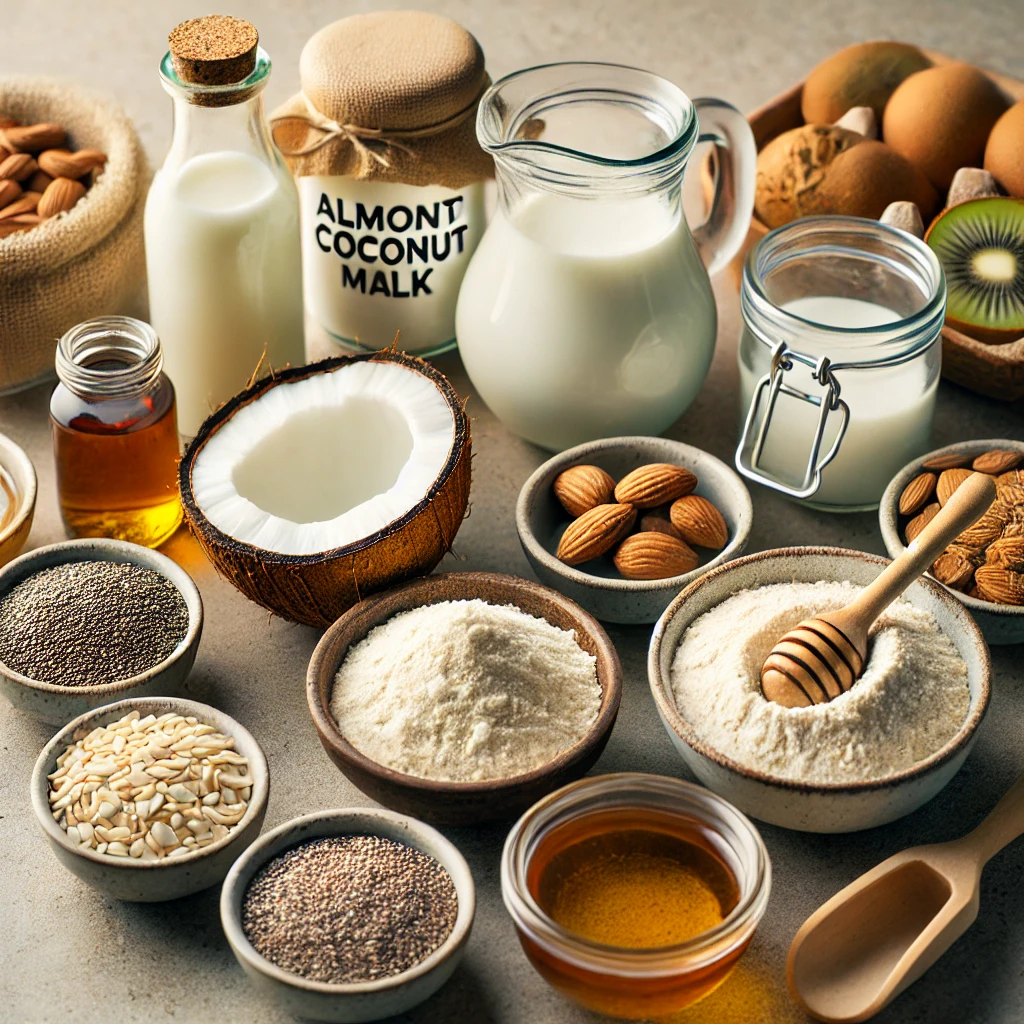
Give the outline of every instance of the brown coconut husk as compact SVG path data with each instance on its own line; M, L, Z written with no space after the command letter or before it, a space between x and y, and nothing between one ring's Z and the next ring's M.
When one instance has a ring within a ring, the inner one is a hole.
M246 388L209 417L185 451L179 467L179 488L187 525L219 573L253 601L288 620L322 628L327 627L364 596L410 578L431 572L450 548L468 510L471 472L471 427L461 399L445 376L425 361L405 353L387 350L376 353L334 357L304 366L290 368ZM394 363L418 371L434 383L450 405L455 419L455 436L449 458L424 497L404 515L373 534L345 546L313 555L287 555L262 549L229 536L210 523L196 501L192 487L192 470L197 456L216 433L241 408L262 397L269 389L365 360Z

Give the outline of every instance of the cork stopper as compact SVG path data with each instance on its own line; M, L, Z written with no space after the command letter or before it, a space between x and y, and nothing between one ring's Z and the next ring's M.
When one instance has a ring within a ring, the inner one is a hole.
M186 21L176 26L169 35L169 47L174 71L183 82L199 85L227 85L242 81L255 71L258 35L254 26L247 21L226 15L211 15Z

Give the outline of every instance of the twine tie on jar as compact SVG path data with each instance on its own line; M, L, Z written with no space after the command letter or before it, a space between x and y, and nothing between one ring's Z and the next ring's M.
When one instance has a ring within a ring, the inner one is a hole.
M292 102L300 99L304 108L294 112L283 112L291 103L287 104L270 119L275 142L285 156L292 157L308 155L337 139L344 139L357 151L363 161L372 160L384 168L392 168L392 163L387 154L391 150L399 150L415 160L419 154L399 140L423 138L439 134L457 126L475 113L481 97L489 84L489 78L481 90L466 107L445 120L419 128L405 129L370 128L349 123L341 124L320 112L305 94L300 92ZM298 148L289 147L277 134L278 126L291 121L301 121L309 128L321 133L320 137ZM371 143L383 146L384 153L373 147Z

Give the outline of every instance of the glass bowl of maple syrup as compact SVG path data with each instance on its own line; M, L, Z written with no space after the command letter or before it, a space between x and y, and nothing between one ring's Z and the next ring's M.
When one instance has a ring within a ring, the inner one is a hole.
M564 787L535 804L514 826L505 843L501 868L502 895L526 955L538 972L559 992L587 1008L619 1019L663 1018L700 1000L724 981L749 945L769 899L771 869L767 851L754 825L728 802L698 786L669 777L630 773L591 777Z

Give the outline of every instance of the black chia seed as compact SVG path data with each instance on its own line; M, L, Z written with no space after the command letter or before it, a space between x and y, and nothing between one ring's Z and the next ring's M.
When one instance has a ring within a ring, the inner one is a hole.
M173 583L155 571L131 564L102 561L83 561L55 565L24 579L0 600L0 663L34 680L67 686L99 685L126 679L148 670L170 655L187 633L189 616L185 601Z
M366 981L396 975L420 963L444 942L454 927L458 906L456 890L449 873L434 858L397 841L375 836L354 835L315 839L296 846L264 866L248 886L242 905L242 929L258 953L280 968L314 981L339 984Z

